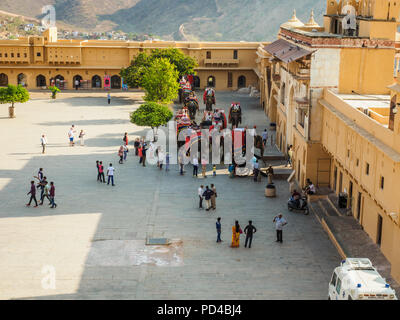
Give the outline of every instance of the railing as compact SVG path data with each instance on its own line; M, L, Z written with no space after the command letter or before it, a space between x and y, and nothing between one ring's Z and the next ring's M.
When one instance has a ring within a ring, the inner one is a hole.
M235 64L239 64L239 59L221 59L216 58L212 59L204 59L204 63L205 65L208 64L226 65Z

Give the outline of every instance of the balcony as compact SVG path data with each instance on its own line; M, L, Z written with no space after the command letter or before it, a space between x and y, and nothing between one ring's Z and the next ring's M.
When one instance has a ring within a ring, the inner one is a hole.
M226 59L214 58L212 59L204 59L204 65L206 66L221 67L238 66L239 64L239 59Z
M310 69L306 68L299 68L301 69L297 69L296 74L295 72L294 77L298 80L309 80L310 78Z

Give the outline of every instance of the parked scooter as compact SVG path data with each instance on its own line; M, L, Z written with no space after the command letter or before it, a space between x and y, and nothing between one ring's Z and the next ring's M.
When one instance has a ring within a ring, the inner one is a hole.
M302 211L304 215L308 215L309 213L309 209L308 205L307 198L306 196L302 196L299 200L295 200L291 197L288 202L288 210L291 211Z

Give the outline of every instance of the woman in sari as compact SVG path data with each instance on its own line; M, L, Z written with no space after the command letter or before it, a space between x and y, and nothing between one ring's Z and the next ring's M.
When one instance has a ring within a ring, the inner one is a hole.
M235 225L232 228L232 240L231 247L234 248L238 248L239 246L240 239L240 235L242 232L238 221L235 221Z

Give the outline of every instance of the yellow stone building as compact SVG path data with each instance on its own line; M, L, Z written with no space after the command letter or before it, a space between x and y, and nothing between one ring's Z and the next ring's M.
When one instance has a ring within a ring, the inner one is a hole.
M22 84L29 89L34 89L49 86L52 80L59 80L65 89L72 89L76 80L82 81L88 89L104 87L104 76L110 76L112 88L117 89L121 88L121 80L119 73L122 67L127 67L135 56L142 51L149 51L155 48L179 48L186 54L195 58L200 65L197 69L196 86L203 89L209 83L218 90L232 90L250 85L257 86L258 80L256 72L256 50L260 43L242 42L183 42L151 41L137 42L133 41L67 40L57 40L57 28L50 28L41 36L32 36L15 40L0 40L0 87L9 84Z
M312 14L308 23L302 23L295 15L287 22L281 25L277 41L267 45L260 45L257 51L258 73L260 77L261 103L270 119L277 124L277 144L282 152L287 152L288 146L293 145L293 166L297 183L303 188L308 177L321 189L329 188L338 194L344 191L348 196L348 210L359 222L390 262L393 277L400 282L400 189L397 184L400 179L400 119L397 115L400 102L400 86L396 80L399 67L399 36L398 31L400 12L400 2L395 0L377 0L343 1L327 0L327 9L323 26L318 26Z

